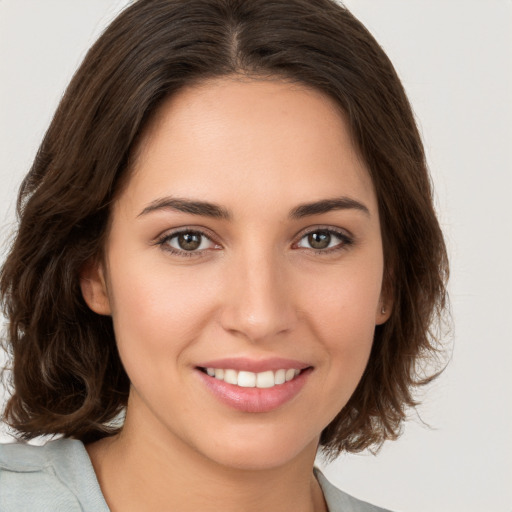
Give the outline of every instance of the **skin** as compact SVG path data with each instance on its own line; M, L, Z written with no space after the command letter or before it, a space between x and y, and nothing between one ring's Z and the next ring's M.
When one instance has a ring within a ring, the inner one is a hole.
M219 510L264 510L299 511L326 510L323 498L312 471L320 433L348 401L362 375L370 353L375 325L387 321L391 306L382 295L383 253L376 197L372 182L352 143L346 123L332 100L312 89L278 80L253 80L227 77L182 90L163 105L138 146L132 175L113 205L110 230L105 249L105 264L90 263L82 272L81 285L85 300L94 312L112 316L120 355L132 384L123 433L87 446L102 489L111 510ZM227 357L244 357L257 360L275 356L305 361L313 368L298 395L273 411L262 413L241 412L222 403L206 389L195 368L200 362ZM169 197L214 203L230 213L230 219L186 213L167 207L141 213L160 198ZM295 218L289 212L301 204L341 197L353 199L368 209L342 208ZM178 247L177 238L157 243L180 228L204 231L208 236L196 253L171 253L168 245ZM330 248L314 250L306 234L332 229L344 236L331 234Z

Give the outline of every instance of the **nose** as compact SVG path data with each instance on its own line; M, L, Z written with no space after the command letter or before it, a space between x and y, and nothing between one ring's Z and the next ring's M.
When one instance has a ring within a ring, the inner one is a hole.
M290 279L285 265L269 252L260 251L254 254L231 261L229 267L229 277L226 281L227 289L221 315L222 327L233 334L240 336L254 343L267 341L292 331L297 323L297 312L294 303Z

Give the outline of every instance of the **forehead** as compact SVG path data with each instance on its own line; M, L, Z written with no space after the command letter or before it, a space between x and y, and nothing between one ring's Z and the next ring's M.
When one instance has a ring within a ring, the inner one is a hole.
M341 195L352 195L374 206L375 198L371 179L355 148L346 122L336 102L323 93L300 84L277 80L234 79L225 77L183 89L164 102L147 128L136 151L136 156L129 188L137 192L138 200L152 201L158 193L212 200L221 204L233 202L237 197L267 199L261 204L297 203Z

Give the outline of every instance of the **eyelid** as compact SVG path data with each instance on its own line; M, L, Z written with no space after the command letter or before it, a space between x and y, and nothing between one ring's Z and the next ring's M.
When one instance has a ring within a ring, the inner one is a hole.
M204 253L208 251L217 249L221 247L221 245L216 239L217 237L211 233L209 229L203 227L193 226L181 226L181 227L170 229L163 232L153 240L152 245L159 245L164 250L172 254L189 257L197 257L204 256ZM216 247L212 248L204 249L193 251L180 250L169 245L165 242L183 233L196 233L208 239Z
M318 253L323 253L325 254L339 250L345 249L354 244L355 238L348 230L332 226L324 225L319 225L306 228L296 235L295 241L292 245L293 248L309 250ZM340 244L330 248L320 249L297 247L298 244L302 239L310 234L317 232L327 232L336 236L341 240Z
M182 226L164 231L153 240L152 245L159 245L166 251L179 256L196 257L204 256L206 252L222 248L222 244L217 241L218 237L207 228L198 226ZM342 228L326 225L309 226L300 232L294 237L295 241L291 244L293 249L302 249L321 254L326 254L345 249L354 244L355 240L353 235L347 230ZM206 238L217 247L191 251L177 249L164 243L182 233L196 233ZM321 231L326 232L334 235L340 239L340 243L333 247L322 249L318 249L302 247L298 247L298 243L305 237L312 233Z

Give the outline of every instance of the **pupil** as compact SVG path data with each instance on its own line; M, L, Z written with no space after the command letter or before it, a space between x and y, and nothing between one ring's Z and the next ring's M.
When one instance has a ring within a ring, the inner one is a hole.
M178 243L181 249L189 251L197 249L201 243L201 235L194 233L186 233L178 235Z
M311 247L317 249L324 249L328 247L331 241L331 237L330 233L326 232L316 232L308 235L308 241Z

